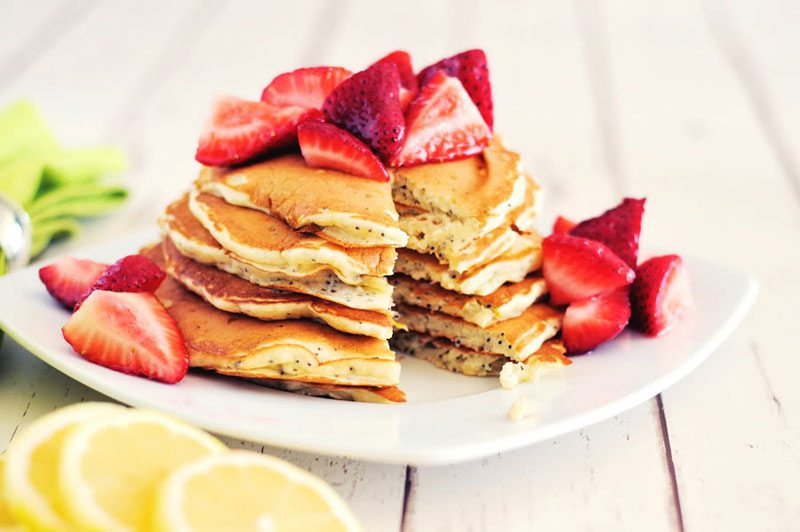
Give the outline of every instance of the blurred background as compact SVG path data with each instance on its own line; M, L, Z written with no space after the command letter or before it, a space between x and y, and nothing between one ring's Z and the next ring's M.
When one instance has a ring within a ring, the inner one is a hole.
M0 107L24 97L34 103L64 145L115 145L128 155L129 167L116 178L130 190L129 200L114 214L85 223L83 234L46 252L51 256L140 230L156 234L155 218L166 203L185 189L198 170L193 157L199 131L215 94L228 93L255 100L274 75L302 66L339 65L358 71L395 48L409 50L418 69L467 48L482 47L488 55L494 91L496 131L518 152L546 192L541 228L546 234L556 213L579 219L598 213L627 195L648 197L643 239L645 249L667 250L704 257L757 275L763 289L755 310L721 352L664 397L681 500L677 517L702 528L781 529L800 513L787 494L800 492L800 396L796 342L792 338L800 293L800 115L800 2L784 0L523 1L351 0L270 1L152 0L106 2L91 0L0 0ZM599 487L638 494L651 486L644 469L616 475L610 471L593 485L573 478L572 491L588 494ZM587 512L613 523L612 509L624 503L586 502ZM653 429L649 414L643 422L634 414L623 424L628 437ZM728 516L708 499L754 510ZM643 502L645 515L674 515L669 508ZM423 520L427 506L421 501L414 522L436 525L436 520ZM625 445L607 433L592 445ZM737 482L727 481L735 464Z

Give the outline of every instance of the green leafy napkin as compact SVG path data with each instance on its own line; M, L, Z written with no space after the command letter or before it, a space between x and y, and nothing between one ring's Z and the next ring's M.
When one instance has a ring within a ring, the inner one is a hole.
M124 187L105 181L108 176L124 171L127 166L126 156L118 149L113 147L65 149L60 146L34 106L25 100L13 104L0 111L0 192L23 207L31 218L33 229L32 257L40 254L53 239L71 237L80 231L79 219L106 214L121 205L127 197L127 191Z

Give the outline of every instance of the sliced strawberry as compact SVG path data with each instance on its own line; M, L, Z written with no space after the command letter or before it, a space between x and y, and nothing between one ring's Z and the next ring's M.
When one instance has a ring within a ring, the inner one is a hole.
M405 166L430 162L438 162L461 158L479 153L488 145L491 139L491 133L474 103L470 99L463 86L458 80L439 71L422 88L410 107L408 113L406 141L401 150L391 162L392 166Z
M346 131L332 124L317 120L312 120L301 123L298 127L298 138L303 157L308 166L329 168L350 174L385 182L389 182L389 175L385 167L374 153L362 142Z
M310 68L302 68L282 74L273 79L263 91L261 97L261 101L274 106L285 107L295 107L309 108L321 110L324 101L333 90L352 74L349 70L339 67L312 67Z
M101 276L107 265L88 260L78 259L70 257L64 257L56 262L40 269L39 274L40 279L44 284L48 292L63 305L71 310L81 298L91 287L96 280Z
M214 166L226 166L244 163L273 149L283 147L295 140L297 124L305 118L314 115L319 115L319 111L311 110L299 107L277 107L261 102L249 101L229 96L217 100L210 118L207 122L199 140L195 159L202 164Z
M122 372L141 376L168 383L176 383L184 377L188 368L188 352L178 326L155 295L146 292L134 293L121 293L98 290L92 293L72 316L62 330L65 339L78 353L91 362Z
M631 309L629 301L628 287L622 287L594 297L573 302L566 309L562 324L562 338L567 351L571 354L585 353L595 348L599 345L617 336L628 323L631 316Z
M323 106L324 113L331 121L352 133L366 144L385 161L389 160L401 149L405 135L405 122L399 96L401 85L396 66L392 62L374 65L363 71L355 74L337 87L326 100Z
M543 274L550 293L552 304L560 305L592 297L600 294L632 283L635 277L634 271L629 267L606 246L596 241L567 235L552 235L543 240Z
M416 94L417 93L405 88L401 86L399 94L400 105L404 114L407 111Z
M418 85L417 78L414 71L410 54L405 51L398 50L393 52L378 60L373 64L383 64L390 63L394 64L397 68L401 83L404 88L409 90L413 93L417 93Z
M75 306L76 311L84 301L94 290L103 290L117 292L155 292L163 281L166 274L158 265L148 258L142 255L131 255L123 258L105 269L101 275L84 294Z
M595 240L606 245L632 268L636 269L642 218L646 199L625 198L622 203L599 216L581 222L570 231L572 235Z
M553 225L552 234L566 234L570 232L576 225L576 223L562 216L558 216Z
M650 258L639 266L636 279L631 289L631 300L633 312L632 326L648 335L656 336L668 330L677 323L691 305L692 297L685 266L680 256L673 255Z
M483 50L475 49L466 51L440 61L422 70L417 76L420 87L424 86L438 71L443 71L450 76L457 77L462 83L473 102L475 103L489 128L493 129L493 106L492 93L487 60Z

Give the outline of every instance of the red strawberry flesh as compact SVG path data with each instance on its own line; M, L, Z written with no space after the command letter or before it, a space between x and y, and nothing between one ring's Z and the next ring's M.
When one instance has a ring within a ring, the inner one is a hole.
M213 166L227 166L245 163L272 150L282 148L292 143L296 138L296 129L299 122L311 116L319 116L319 111L298 107L277 107L265 103L245 100L230 96L221 98L216 101L211 115L200 137L195 159L202 164Z
M353 175L385 182L389 182L389 175L385 167L375 154L362 142L346 131L332 124L314 120L301 123L298 128L298 138L302 154L307 165L311 167L318 167L329 168Z
M98 290L92 293L72 316L62 330L65 340L87 360L114 370L168 383L176 383L184 377L188 368L188 352L181 334L174 320L155 296L150 293L121 293Z
M622 203L599 216L581 222L570 231L571 235L592 239L605 244L632 268L636 268L637 264L640 232L645 203L646 199L625 198Z
M552 231L553 234L566 234L570 232L576 225L576 223L562 216L558 216L554 223Z
M123 258L105 269L99 278L93 283L91 287L82 297L76 306L75 311L94 290L103 290L117 292L155 292L163 281L166 274L158 265L148 258L142 255L131 255Z
M431 162L439 162L461 158L480 153L491 141L491 132L475 106L458 80L439 71L422 88L408 110L406 141L398 155L390 162L394 166L407 166Z
M262 92L261 101L273 106L284 107L301 107L321 110L325 100L333 90L352 74L349 70L339 67L323 67L302 68L282 74L273 79L270 83Z
M562 339L567 350L571 354L585 353L592 350L601 344L617 336L628 324L631 314L628 291L628 287L622 287L594 297L573 302L566 309L562 324Z
M589 298L632 283L635 276L634 271L629 267L606 246L596 241L567 235L552 235L543 240L543 274L549 290L552 303L558 305Z
M690 307L692 303L691 291L685 266L680 256L672 255L650 258L639 266L636 279L631 289L632 317L632 326L648 335L655 336L665 333L677 323Z
M462 83L468 94L479 110L489 128L493 129L493 100L488 65L485 53L479 49L465 51L440 61L423 69L417 76L420 87L424 86L438 71L443 71L450 76L457 77Z
M323 106L323 111L330 121L347 130L366 144L384 161L388 161L401 149L405 136L405 121L400 103L400 78L396 67L392 62L374 65L363 71L355 74L343 82L328 96Z
M101 276L107 265L88 260L65 257L52 264L39 269L39 277L52 297L71 310L80 299L91 287L96 280Z
M414 71L410 54L405 51L398 50L390 53L377 61L373 64L383 64L390 63L394 64L397 68L401 83L404 88L416 93L418 87L417 78Z

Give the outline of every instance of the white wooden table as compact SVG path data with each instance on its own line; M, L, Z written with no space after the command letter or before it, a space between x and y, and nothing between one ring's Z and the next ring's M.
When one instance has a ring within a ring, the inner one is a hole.
M542 227L558 212L578 218L600 212L626 194L649 197L644 241L663 249L704 256L756 274L762 287L758 303L736 334L696 372L662 395L623 415L551 442L465 464L446 467L398 467L256 447L285 458L322 476L347 498L370 531L553 530L795 530L800 526L800 348L796 342L800 293L800 4L793 0L730 1L695 0L535 2L406 0L392 3L329 0L245 3L198 0L107 2L91 0L0 0L0 106L24 95L38 103L60 137L75 144L116 143L129 151L133 166L126 177L134 196L121 214L88 224L83 236L49 251L51 256L154 223L159 210L189 184L196 170L192 151L212 94L228 92L255 99L273 75L306 64L340 64L357 69L393 49L409 49L419 67L462 49L479 46L488 52L493 77L498 131L521 153L549 195ZM102 397L48 367L6 338L0 357L0 449L24 424L60 405ZM253 448L251 443L230 441L230 445Z

